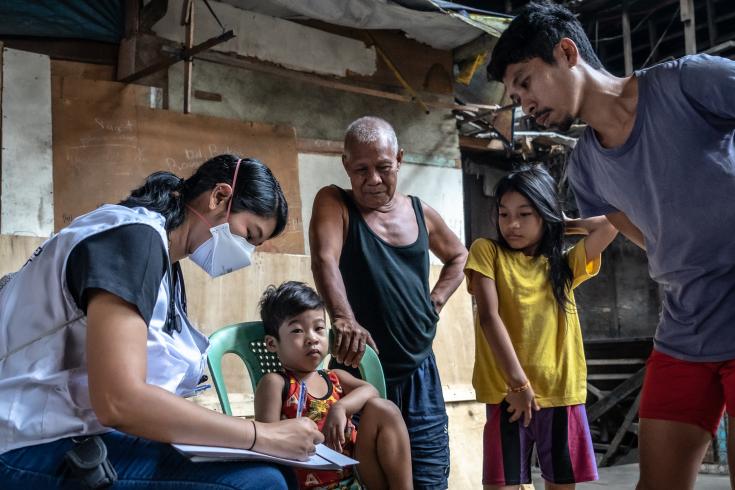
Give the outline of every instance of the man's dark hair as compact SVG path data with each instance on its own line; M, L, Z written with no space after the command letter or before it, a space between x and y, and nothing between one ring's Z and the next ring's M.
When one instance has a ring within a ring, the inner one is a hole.
M302 282L288 281L277 287L273 285L267 287L259 302L260 314L266 334L279 339L278 331L283 322L308 310L324 309L324 302L314 289Z
M530 2L510 24L502 35L494 48L487 69L490 80L502 81L508 65L525 61L538 57L549 64L555 64L553 50L562 38L569 38L576 44L582 59L593 68L602 69L603 67L581 25L572 12L563 6L548 2Z

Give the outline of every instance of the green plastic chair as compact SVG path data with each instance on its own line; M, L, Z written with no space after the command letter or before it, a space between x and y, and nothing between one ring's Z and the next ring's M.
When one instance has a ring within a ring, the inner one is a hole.
M223 412L232 416L232 412L222 371L222 359L225 354L231 353L237 355L244 363L249 374L254 392L259 381L265 374L281 370L281 365L276 354L268 351L264 342L265 331L261 321L237 323L222 328L209 335L210 345L208 353L208 364L213 383L217 393ZM386 398L386 388L384 374L378 356L370 346L366 346L366 350L359 366L361 377L375 387L382 398Z

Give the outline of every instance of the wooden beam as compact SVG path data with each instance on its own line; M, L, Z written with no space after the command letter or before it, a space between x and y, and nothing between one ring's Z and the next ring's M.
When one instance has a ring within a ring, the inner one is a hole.
M607 466L609 462L614 455L621 443L623 438L630 428L636 416L637 416L641 397L641 392L639 392L630 408L629 409L625 417L623 422L616 433L613 439L608 447L606 452L600 461L598 466L602 467Z
M209 92L200 90L194 90L193 94L194 98L201 99L199 100L204 100L216 102L222 102L222 95L218 93Z
M397 67L390 58L377 43L373 36L368 32L366 35L369 41L368 45L372 45L383 61L387 65L398 81L406 90L411 96L413 100L420 105L426 114L430 113L429 109L418 94L406 80Z
M625 75L628 76L632 75L633 71L632 48L631 35L630 20L628 6L628 1L623 1L622 24L623 47L624 57Z
M410 103L415 101L409 93L394 92L385 86L354 81L349 81L286 69L276 65L248 58L209 51L195 55L195 58L224 65L270 74L334 89L365 95L389 99L397 101ZM450 96L438 96L425 92L421 94L423 102L430 107L454 110L470 110L474 111L486 109L497 109L498 106L478 104L464 105L455 103Z
M225 42L235 37L233 31L231 30L216 37L212 38L189 49L185 49L178 52L173 56L165 60L163 60L128 76L118 81L124 83L129 83L167 68L172 65L186 58L194 57L198 54L214 46Z
M498 138L490 139L475 138L468 136L459 136L459 145L461 149L464 149L480 151L491 151L495 152L502 151L506 151L506 147L503 141Z
M320 139L314 139L298 138L296 144L298 153L311 153L324 154L341 155L343 152L343 144L341 141L337 141Z
M680 17L683 24L685 37L685 54L694 54L697 52L696 45L696 32L695 15L694 0L680 0Z
M190 51L194 44L194 18L195 10L193 4L193 0L186 0L184 3L182 18L183 23L186 27L185 38L185 48ZM184 59L184 106L183 111L186 115L192 112L192 83L193 61L191 56Z
M608 394L608 396L596 402L587 409L588 422L593 422L606 413L623 399L641 387L642 385L645 373L645 366L619 385Z
M120 42L118 53L116 76L119 79L126 77L135 71L136 54L137 46L136 42L139 30L140 6L139 0L124 0L125 18L124 35Z
M588 382L587 385L587 391L591 394L593 395L599 400L605 397L609 392L601 390Z

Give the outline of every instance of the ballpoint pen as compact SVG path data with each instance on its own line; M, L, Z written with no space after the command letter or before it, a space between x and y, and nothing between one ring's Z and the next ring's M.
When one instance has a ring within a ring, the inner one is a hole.
M297 407L296 418L301 417L306 401L307 389L304 381L300 381L300 386L298 402Z

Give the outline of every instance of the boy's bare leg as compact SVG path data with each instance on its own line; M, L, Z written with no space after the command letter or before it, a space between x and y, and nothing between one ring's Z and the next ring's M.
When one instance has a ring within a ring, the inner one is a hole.
M573 490L576 488L576 484L557 484L546 481L545 482L545 489L548 490Z
M636 490L689 490L693 489L700 466L708 445L711 440L711 435L703 429L692 424L665 420L641 418L639 426L640 476Z
M368 401L361 412L355 454L356 459L360 461L358 468L358 473L362 482L371 490L386 489L413 489L413 483L410 446L408 433L400 412L394 404L387 400L375 398Z
M730 469L730 475L731 489L735 490L735 424L735 418L729 415L728 416L728 424L727 445L728 465Z
M506 485L502 486L494 485L483 485L483 490L522 490L531 489L534 487L531 485Z

